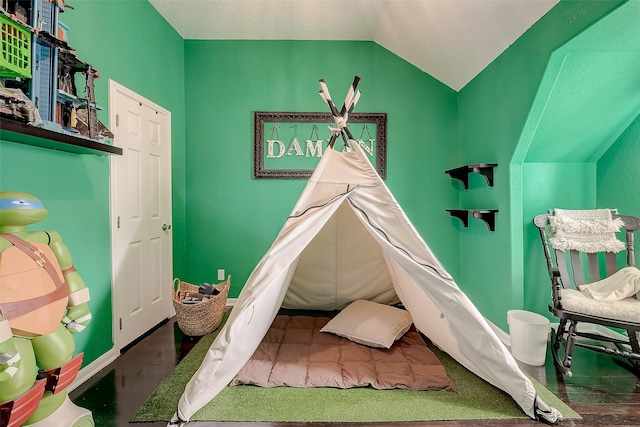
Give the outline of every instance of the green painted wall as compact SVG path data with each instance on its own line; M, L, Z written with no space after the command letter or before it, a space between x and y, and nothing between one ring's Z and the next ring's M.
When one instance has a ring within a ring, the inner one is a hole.
M632 123L621 135L616 142L601 158L597 164L597 191L598 207L603 208L608 207L617 208L620 212L640 216L640 198L638 194L638 184L640 180L640 115L638 115ZM640 253L636 252L636 259L640 266Z
M248 275L274 239L306 183L299 180L256 180L252 178L253 111L327 111L318 94L318 79L324 78L339 105L354 75L361 76L362 97L356 112L388 112L388 186L435 253L486 316L506 330L506 309L523 307L544 314L548 294L544 269L530 217L560 200L574 207L613 206L638 214L640 201L630 183L637 182L640 126L637 112L610 125L606 145L580 157L579 161L544 157L554 146L553 123L545 113L553 99L554 86L564 66L562 47L579 35L596 34L584 40L581 48L620 33L620 24L606 15L621 5L626 6L610 16L632 15L639 2L605 1L562 1L458 94L373 42L302 41L183 41L146 0L78 2L60 18L69 28L69 43L102 73L96 84L97 99L105 108L100 117L108 126L108 79L112 79L172 112L174 274L194 282L214 280L219 267L233 275L232 297L237 296ZM111 282L109 218L109 158L71 154L0 141L0 189L26 191L41 197L51 214L41 227L59 231L72 252L76 266L91 288L94 320L87 332L77 336L78 351L85 351L87 364L111 349ZM480 176L471 173L468 191L444 174L445 169L476 162L498 162L494 187L488 187ZM484 223L471 218L467 229L445 213L445 208L498 208L496 231L490 233ZM573 62L574 73L583 67ZM623 189L624 199L615 197Z
M537 313L547 315L551 295L549 278L543 253L538 229L531 223L534 217L556 207L570 209L593 209L596 205L596 163L592 162L564 163L524 163L523 168L523 187L524 200L522 213L525 219L523 245L523 288L524 308Z
M460 208L498 208L496 231L489 234L481 222L460 231L460 271L458 282L485 315L506 330L506 311L511 308L524 308L546 314L546 308L541 308L541 301L548 301L549 289L546 281L537 281L531 286L524 286L531 274L545 274L544 262L538 267L531 265L527 250L533 247L537 238L531 223L533 212L544 212L551 207L548 200L538 200L536 191L542 187L559 197L563 196L561 185L555 187L551 177L555 174L559 180L576 179L568 170L577 168L579 176L588 175L580 184L580 191L572 194L584 208L595 201L594 177L596 166L584 165L524 165L526 156L532 146L547 104L546 100L553 84L544 78L555 65L549 61L552 53L623 3L614 2L561 1L473 80L459 92L459 163L494 162L500 164L496 170L496 185L491 188L480 184L460 193ZM565 144L562 139L545 142L551 146ZM588 91L589 87L579 86L580 91ZM541 159L535 159L535 163L546 163Z
M78 56L96 67L102 76L96 82L96 96L105 108L101 117L104 123L108 123L108 80L111 79L166 109L172 113L172 180L173 210L174 274L183 276L185 265L185 145L184 58L184 40L146 0L129 0L123 1L93 0L78 2L74 9L60 15L60 20L70 27L68 35L70 44L77 50Z
M636 29L640 18L640 2L627 2L552 53L512 164L521 159L519 150L526 151L524 168L523 181L522 201L524 225L523 269L524 273L525 309L549 315L547 311L549 282L542 255L537 230L526 220L551 208L584 209L637 205L637 198L632 191L627 197L615 187L625 186L626 178L616 171L621 158L609 156L610 161L599 160L607 150L616 153L624 142L619 137L640 112L640 94L637 90L637 70L640 66L640 35ZM633 163L629 160L629 171L634 170ZM602 191L604 185L610 191Z
M187 257L186 280L197 282L216 280L217 269L222 268L233 277L230 297L236 297L252 270L273 241L296 202L306 182L302 180L257 180L252 178L253 152L253 111L329 111L318 94L320 78L324 78L336 103L340 105L355 75L360 76L362 95L355 112L386 112L388 116L388 155L387 184L425 239L448 269L455 273L458 267L458 253L455 227L444 209L457 203L457 194L450 190L450 179L444 174L445 166L454 165L457 132L456 121L456 93L373 42L298 41L205 41L187 40L185 44L186 96L186 161Z
M0 189L29 192L40 198L50 213L46 220L29 228L58 230L71 252L77 269L90 288L93 320L87 330L75 336L78 352L85 351L85 365L112 349L111 258L109 206L109 158L105 156L79 155L0 141ZM69 44L77 49L78 56L93 65L102 75L96 81L96 99L104 109L99 118L108 126L108 80L112 79L164 107L172 112L174 196L174 218L179 226L173 228L176 239L176 262L178 271L184 255L184 83L183 40L146 1L85 1L73 3L75 10L67 10L59 19L70 27L68 35Z

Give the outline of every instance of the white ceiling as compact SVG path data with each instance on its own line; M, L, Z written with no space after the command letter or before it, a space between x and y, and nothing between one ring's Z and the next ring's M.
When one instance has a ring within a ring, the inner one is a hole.
M184 39L285 40L363 40L375 42L457 91L461 89L560 0L148 0Z

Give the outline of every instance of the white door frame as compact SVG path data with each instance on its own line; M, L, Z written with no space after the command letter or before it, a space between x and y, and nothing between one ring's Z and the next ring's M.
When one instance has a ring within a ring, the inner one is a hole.
M116 233L118 228L115 198L115 170L114 163L117 159L111 156L110 163L110 206L112 253L112 336L114 343L114 350L119 354L122 347L120 340L120 328L119 315L120 311L118 290L116 286L117 265L115 252ZM133 98L138 100L164 114L168 115L170 121L171 113L167 110L120 84L110 79L109 82L109 114L110 126L115 126L117 122L115 103L116 92L123 93ZM171 150L170 147L168 151L169 161L169 167L167 172L171 177ZM167 309L168 317L174 314L173 308L170 304ZM165 190L171 193L171 184ZM171 145L171 138L169 135L169 148ZM117 139L113 144L118 145ZM167 285L169 290L170 283ZM172 264L170 268L172 272Z

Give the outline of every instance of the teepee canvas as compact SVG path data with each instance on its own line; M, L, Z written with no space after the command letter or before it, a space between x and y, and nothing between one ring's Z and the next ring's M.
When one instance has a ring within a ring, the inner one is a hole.
M559 412L549 407L538 397L531 381L523 374L512 356L468 297L461 291L413 226L360 147L350 137L345 121L360 95L355 90L356 79L340 112L335 108L324 85L321 93L331 108L336 122L334 136L345 137L345 150L339 152L333 148L334 137L277 237L248 279L226 323L208 351L200 367L186 386L171 425L183 425L196 412L227 386L255 351L281 307L326 310L342 309L354 300L363 299L385 304L401 302L411 314L416 328L470 371L509 394L528 416L553 422L560 418Z

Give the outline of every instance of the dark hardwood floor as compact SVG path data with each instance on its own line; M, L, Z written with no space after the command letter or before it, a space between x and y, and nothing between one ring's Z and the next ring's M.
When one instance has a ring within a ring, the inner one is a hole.
M175 366L197 342L197 338L184 337L173 318L121 355L118 359L72 392L70 396L75 403L92 411L97 427L146 426L166 426L166 423L141 423L129 424L129 420L153 392L162 380L168 376ZM549 353L545 367L521 366L525 371L535 378L582 416L583 420L564 420L558 426L606 426L610 427L625 426L640 426L640 379L608 356L594 353L583 349L576 349L573 366L574 374L570 379L557 374ZM419 427L496 426L539 426L543 424L527 419L511 420L483 420L435 422L391 423L378 424L387 427ZM188 426L199 427L232 427L301 426L308 427L335 426L335 424L235 423L191 422Z

